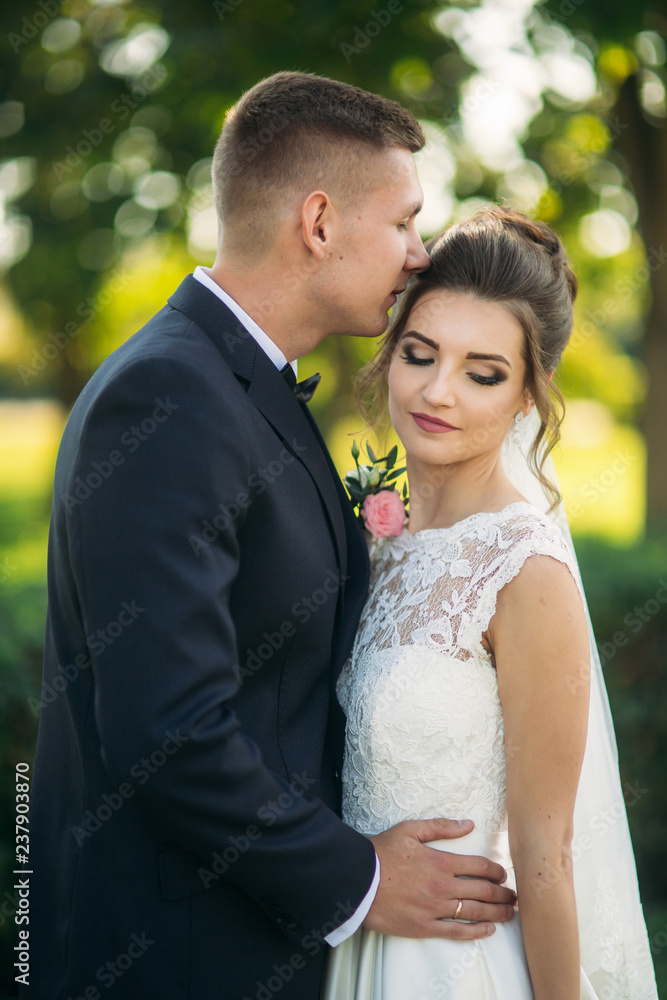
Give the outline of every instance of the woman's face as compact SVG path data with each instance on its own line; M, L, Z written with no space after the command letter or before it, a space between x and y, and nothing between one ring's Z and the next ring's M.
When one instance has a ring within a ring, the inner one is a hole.
M424 294L412 309L393 354L388 372L389 410L392 422L409 458L430 465L444 466L498 453L517 411L526 415L534 404L524 385L526 367L522 355L524 333L517 320L504 305L445 290L434 290Z

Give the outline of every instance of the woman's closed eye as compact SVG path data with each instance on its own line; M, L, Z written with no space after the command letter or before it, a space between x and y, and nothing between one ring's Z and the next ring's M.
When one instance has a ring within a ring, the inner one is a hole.
M497 385L504 381L506 377L502 372L496 372L492 375L488 376L473 372L467 372L468 377L477 384L490 386ZM421 357L416 355L411 347L405 346L405 353L399 356L408 364L425 366L433 364L435 358L429 357Z
M467 373L472 380L481 385L497 385L505 380L506 376L498 372L491 376L486 376L471 372Z
M433 363L434 358L416 356L410 347L405 347L405 353L400 356L402 360L409 364L422 365L428 365Z

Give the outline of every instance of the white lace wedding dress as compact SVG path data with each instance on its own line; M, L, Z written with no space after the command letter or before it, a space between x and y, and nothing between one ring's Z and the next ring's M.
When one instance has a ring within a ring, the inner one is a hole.
M546 554L568 566L581 592L577 562L557 525L529 502L515 502L499 512L475 514L448 528L410 532L373 542L371 587L352 653L340 676L337 694L348 719L343 774L343 821L370 837L404 820L441 817L474 819L475 831L462 839L434 842L433 848L489 857L509 869L508 884L515 886L508 844L504 765L513 748L505 746L496 672L480 640L493 615L499 590L517 575L528 557ZM533 1000L518 912L510 924L498 924L494 936L478 941L416 940L380 935L363 927L331 952L323 995L326 1000ZM641 911L624 913L615 894L615 872L602 869L588 887L586 913L598 915L580 928L582 944L582 998L649 1000L656 997ZM643 933L624 944L621 915L639 923ZM650 970L644 983L630 982L641 964Z

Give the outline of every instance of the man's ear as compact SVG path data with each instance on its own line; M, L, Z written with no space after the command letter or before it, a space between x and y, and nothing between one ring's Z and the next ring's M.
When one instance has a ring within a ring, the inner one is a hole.
M330 228L332 209L332 204L327 194L322 191L314 191L308 195L302 205L301 218L302 236L305 244L315 258L321 260L325 257L327 250L327 242L330 236Z

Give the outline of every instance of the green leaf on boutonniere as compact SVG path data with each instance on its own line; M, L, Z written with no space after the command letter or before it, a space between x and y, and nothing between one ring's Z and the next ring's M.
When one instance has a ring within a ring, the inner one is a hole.
M372 464L364 464L360 465L358 459L362 453L355 440L351 449L356 468L349 471L345 476L343 480L353 506L363 525L361 510L367 498L383 491L396 492L397 488L397 479L406 471L405 467L395 468L398 452L398 445L394 446L384 458L378 458L373 450L372 446L366 442L365 448L369 459ZM404 483L402 491L402 502L407 503L407 487Z

